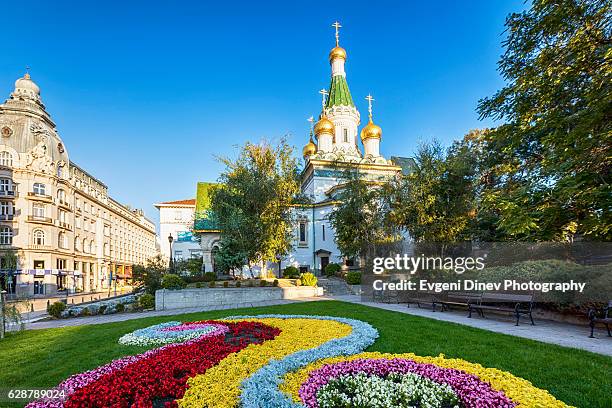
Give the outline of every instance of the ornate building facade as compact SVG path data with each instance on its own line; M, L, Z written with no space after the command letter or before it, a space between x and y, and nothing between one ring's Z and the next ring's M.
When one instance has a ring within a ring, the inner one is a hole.
M129 282L132 265L141 263L157 253L155 225L145 217L141 210L134 210L112 199L108 194L107 186L71 161L66 147L57 133L56 126L42 103L39 88L27 74L15 82L15 88L6 102L0 105L0 256L2 260L1 278L2 288L15 295L50 295L62 291L97 291L106 289L112 284L123 285Z
M386 182L401 173L409 172L414 161L410 158L394 157L387 159L380 154L380 144L383 130L373 122L372 102L373 98L369 95L364 98L368 101L368 123L359 131L361 117L349 89L345 67L347 59L347 51L339 45L339 23L333 23L336 30L336 42L329 54L329 62L331 69L330 87L319 92L322 96L321 112L311 132L309 141L303 148L304 165L301 188L302 192L311 198L312 204L294 208L296 218L294 249L290 254L275 264L268 265L269 269L275 271L290 265L298 267L302 272L311 271L319 274L330 262L351 265L352 260L345 259L337 247L335 240L335 232L329 221L329 215L338 201L338 195L346 181L345 173L347 169L357 173L359 177L370 182L374 185ZM206 211L199 211L200 217L196 219L195 231L200 235L205 261L209 266L214 267L210 260L218 244L219 232L214 225L207 225L213 217L206 217Z
M192 232L196 205L196 199L187 199L159 203L154 205L159 211L160 226L159 230L160 234L160 249L161 253L164 257L168 257L175 261L181 261L196 257L198 258L202 257L202 251L198 242L194 237ZM172 237L171 241L168 237Z

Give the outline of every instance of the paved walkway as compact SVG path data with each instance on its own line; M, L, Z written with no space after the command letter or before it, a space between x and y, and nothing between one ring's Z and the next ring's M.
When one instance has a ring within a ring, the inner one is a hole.
M455 312L433 312L428 309L420 309L415 306L408 308L406 304L392 304L368 302L362 302L360 296L351 295L270 301L219 306L134 313L126 313L57 320L30 322L26 324L26 329L40 329L75 326L90 324L99 324L158 316L167 316L208 311L269 306L323 300L337 300L351 303L355 303L387 310L438 320L455 323L491 331L558 345L585 350L596 353L612 356L612 338L608 337L604 330L597 330L595 339L588 338L589 328L549 321L536 320L536 327L526 323L515 326L511 317L507 319L503 317L482 319L478 317L468 318L465 313Z
M506 319L502 316L484 319L479 317L468 318L466 314L458 311L434 312L430 309L421 309L414 305L409 307L405 304L394 304L367 302L362 302L360 296L348 295L344 296L334 296L335 300L345 301L397 312L455 323L491 331L563 346L585 350L596 353L612 356L612 338L607 336L606 330L597 330L595 334L596 338L589 338L590 329L586 326L580 326L536 319L534 327L528 323L522 323L518 326L514 326L514 321L512 316Z
M294 303L324 300L330 300L330 298L322 297L306 298L287 300L266 301L250 303L241 303L230 305L179 309L156 311L129 313L122 313L107 315L102 315L65 319L27 322L24 328L30 330L55 328L95 324L100 324L130 320L150 317L175 315L202 312L220 310L226 310L242 308L248 308L281 305ZM16 327L10 327L6 330L16 330Z

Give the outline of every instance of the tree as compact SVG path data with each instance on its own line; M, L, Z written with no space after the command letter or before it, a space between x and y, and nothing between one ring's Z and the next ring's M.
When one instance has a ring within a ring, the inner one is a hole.
M132 271L133 280L135 284L135 292L143 289L148 293L154 295L156 290L161 289L161 283L162 277L167 271L166 261L162 255L160 254L148 259L147 260L145 265L134 265Z
M478 111L482 118L491 118L506 122L488 133L485 139L489 184L483 191L482 206L499 217L499 228L513 239L542 240L570 240L578 234L595 239L611 240L612 236L612 190L611 185L612 153L612 44L611 3L606 0L534 0L528 10L510 15L506 20L507 34L504 54L499 62L499 70L508 84L494 95L479 102Z
M474 184L475 168L475 160L474 153L465 142L455 143L447 152L436 142L420 145L415 158L415 167L411 173L403 177L390 187L393 196L392 203L392 219L408 231L412 239L418 242L428 242L443 243L464 241L472 238L476 203L476 192Z
M329 215L329 221L335 232L335 241L342 254L347 257L366 256L379 244L395 242L399 239L399 230L391 221L389 217L389 210L388 191L383 184L368 182L356 170L348 169L343 172L344 181L340 192L337 197L338 202Z
M248 143L242 148L236 161L225 158L219 160L227 167L220 177L221 186L211 191L211 208L220 231L220 251L216 261L225 268L234 269L247 265L263 264L264 269L267 261L274 262L277 255L286 255L292 247L292 228L294 221L292 215L291 206L299 201L300 180L297 160L293 156L293 150L283 138L276 146L264 141L259 144Z

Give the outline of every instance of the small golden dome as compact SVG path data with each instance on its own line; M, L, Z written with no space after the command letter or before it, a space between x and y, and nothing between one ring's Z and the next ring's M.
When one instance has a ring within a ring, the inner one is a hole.
M334 60L335 59L342 59L346 60L347 58L347 54L344 48L340 47L341 46L336 46L330 51L329 58L330 62Z
M314 143L311 137L308 143L304 146L303 151L303 157L307 157L315 154L317 150L317 146Z
M376 125L370 120L368 124L362 129L361 134L361 138L362 142L368 139L374 138L379 139L381 139L382 133L382 129L377 125Z
M334 125L326 116L322 115L319 121L315 124L314 131L315 135L318 136L325 133L325 134L329 134L333 135L335 131L335 127Z

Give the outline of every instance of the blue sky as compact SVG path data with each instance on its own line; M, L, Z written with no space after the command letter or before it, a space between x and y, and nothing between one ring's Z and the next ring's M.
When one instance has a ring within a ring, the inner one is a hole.
M29 67L72 160L106 183L113 198L143 209L152 220L159 218L152 203L194 197L196 181L215 181L222 168L214 156L232 156L246 140L277 139L285 134L299 152L308 139L308 117L317 114L321 104L318 90L329 85L330 68L326 56L334 44L332 21L341 21L341 45L348 51L347 76L352 95L364 118L368 109L364 96L373 93L375 121L383 128L382 155L411 156L420 142L435 138L447 145L473 128L490 126L491 122L479 121L475 109L478 99L492 94L504 84L495 68L502 51L504 17L525 7L522 1L426 1L254 2L178 2L132 1L112 2L6 2L3 6L3 40L0 55L0 99L6 99L12 90L14 81Z

